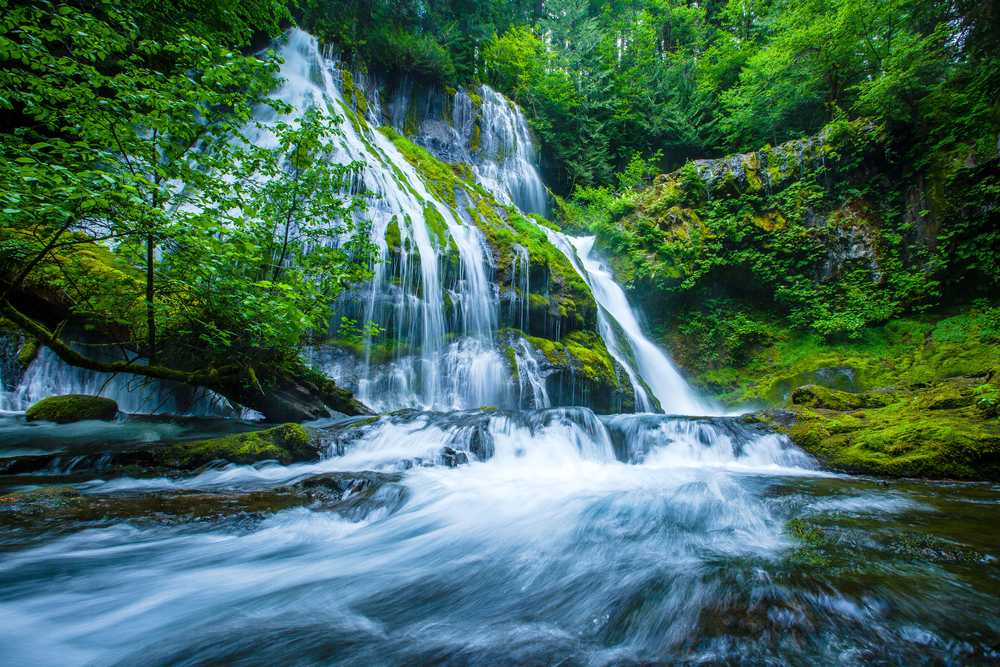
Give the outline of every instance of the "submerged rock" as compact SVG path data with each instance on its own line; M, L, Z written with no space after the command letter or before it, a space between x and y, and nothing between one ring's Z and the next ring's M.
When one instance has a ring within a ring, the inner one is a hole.
M747 421L765 422L791 438L794 443L836 470L881 476L1000 480L1000 425L997 407L1000 403L1000 376L992 371L927 384L911 382L861 394L853 394L812 386L799 388L792 395L793 405L786 409L765 411L746 416Z
M25 414L26 421L47 421L64 424L88 420L110 421L115 419L119 411L117 402L112 399L96 396L72 394L43 399L30 407Z

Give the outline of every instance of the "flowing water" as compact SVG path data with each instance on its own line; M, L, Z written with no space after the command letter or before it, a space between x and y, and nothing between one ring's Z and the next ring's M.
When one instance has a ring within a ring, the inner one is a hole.
M593 253L593 239L545 231L589 285L597 302L600 334L632 384L640 411L664 414L598 415L583 407L552 407L538 353L525 338L510 341L517 381L496 343L500 327L526 328L530 265L526 249L517 252L510 287L498 285L485 240L461 207L440 200L375 124L387 115L399 129L413 103L412 85L384 95L355 73L369 100L366 123L343 123L337 160L366 162L356 190L368 193L369 212L383 255L391 259L385 232L399 228L399 256L377 266L374 281L343 299L342 315L378 324L390 333L365 339L361 356L317 348L311 358L379 411L409 408L377 419L316 422L325 444L319 461L284 466L272 461L244 467L216 462L188 477L146 477L113 463L131 450L256 428L247 422L126 420L117 423L27 424L19 413L0 414L0 486L0 665L834 665L995 664L1000 661L999 486L895 482L891 485L829 473L782 437L732 417L681 417L716 412L692 393L664 353L649 340L623 291ZM496 92L481 88L477 147L471 94L455 94L451 122L425 120L419 129L422 146L466 162L486 189L526 211L544 213L548 200L534 167L535 153L524 116ZM156 401L174 413L197 412L192 401L113 378L69 372L44 351L0 397L0 409L17 410L46 395L75 391L111 394L130 412L152 412ZM285 84L274 93L300 110L314 105L343 116L342 70L307 34L293 30L281 48ZM301 493L308 480L345 474L367 476L334 504ZM46 484L72 484L78 495L26 506L14 492ZM428 220L440 216L447 245ZM20 461L36 462L35 468L12 475ZM261 145L274 140L265 129L252 139Z
M0 530L0 665L311 665L994 664L1000 657L1000 580L996 564L1000 494L998 486L900 483L886 489L873 482L824 474L785 440L729 418L689 419L652 415L595 416L582 407L529 411L407 412L346 431L318 464L227 466L184 479L92 479L77 486L103 509L75 519ZM372 470L398 473L363 515L340 514L312 505L224 514L212 508L181 521L165 509L170 498L246 500L318 472ZM470 463L448 468L443 446L466 455ZM115 499L133 512L114 520L106 504ZM810 522L805 541L789 530L796 519ZM901 551L915 533L937 542ZM6 483L32 483L29 475Z

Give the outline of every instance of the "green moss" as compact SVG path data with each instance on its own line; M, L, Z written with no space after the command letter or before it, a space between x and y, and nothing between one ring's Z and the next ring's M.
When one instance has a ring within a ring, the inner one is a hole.
M225 460L231 463L243 465L274 459L286 466L294 462L314 460L318 455L316 439L302 426L297 424L285 424L276 428L197 442L177 443L168 447L160 456L161 465L179 469L192 470L216 460Z
M391 127L386 126L379 129L418 171L424 179L430 189L444 201L453 206L456 204L455 187L460 183L452 170L432 156L428 151L395 132Z
M817 546L826 542L826 536L817 526L803 519L791 519L786 525L786 530L796 538L812 546Z
M559 226L537 214L529 214L526 216L530 218L537 224L550 229L554 231L560 232L562 231Z
M618 383L616 368L613 360L607 350L603 340L599 335L591 331L576 331L569 334L562 339L566 352L579 363L573 365L591 382L615 387Z
M343 97L349 104L353 104L362 119L367 111L367 103L363 93L353 82L353 77L351 72L347 70L343 70L342 74L343 78Z
M472 153L478 151L481 146L481 136L480 117L477 116L474 123L473 130L469 143L469 148Z
M838 397L823 404L839 406L840 410L799 404L792 407L794 422L781 428L797 444L835 468L849 472L885 476L903 476L968 479L1000 479L1000 424L994 415L986 414L974 405L974 400L988 384L985 378L960 377L936 382L929 385L916 384L858 395L848 405Z
M26 412L26 421L48 421L63 424L87 420L100 420L109 421L115 419L118 413L118 405L113 399L95 396L73 394L43 399L30 407Z
M31 337L26 337L23 344L20 349L18 355L18 360L22 365L27 366L34 360L37 355L39 347L39 342L35 339Z
M513 381L516 382L519 380L519 374L515 351L512 347L504 345L504 349Z
M398 252L401 247L401 235L399 226L395 216L394 217L387 227L385 235L388 251L391 253Z
M853 394L816 385L807 385L794 390L791 397L793 404L817 408L840 411L849 410L855 410L875 405L879 406L884 405L884 394L871 395Z
M689 371L696 385L726 405L735 407L749 402L776 406L784 404L796 388L804 385L821 384L837 389L856 392L908 382L928 382L974 373L994 366L1000 355L1000 341L995 333L991 313L997 309L980 310L972 309L963 316L944 317L927 314L897 319L882 326L866 328L857 339L829 339L819 334L793 331L786 322L775 320L766 324L777 340L754 349L744 358L718 369L706 369L704 364L685 362L685 349L672 345L675 355Z
M431 238L432 242L436 242L439 248L443 249L448 246L448 236L446 232L446 223L442 215L432 203L426 202L424 205L424 211L425 221L428 229L431 233Z

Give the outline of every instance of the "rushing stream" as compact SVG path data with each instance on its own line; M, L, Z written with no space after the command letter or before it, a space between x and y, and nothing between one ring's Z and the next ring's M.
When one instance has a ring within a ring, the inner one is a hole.
M807 457L778 437L726 417L696 420L648 415L597 417L583 408L515 412L403 413L366 426L316 464L223 467L184 480L77 477L77 485L99 508L72 521L0 529L0 665L294 665L989 664L1000 658L1000 579L993 555L999 550L1000 488L981 485L895 483L892 487L819 472ZM325 511L317 506L267 507L267 492L318 473L348 469L398 473L352 513ZM95 442L121 426L79 426L76 440ZM454 468L442 464L442 445L468 452L470 462ZM195 515L173 516L168 506L179 498L198 503ZM13 418L2 425L7 438L31 428ZM793 519L809 521L806 541L792 533ZM248 506L236 513L219 510L219 498ZM149 424L147 438L178 437ZM923 535L929 549L904 536ZM42 438L71 427L48 427Z
M344 314L394 331L392 340L367 338L357 357L317 350L310 360L356 390L358 397L386 414L376 420L330 420L315 424L325 444L313 463L210 464L189 476L144 475L121 461L143 448L260 428L233 420L131 418L116 423L28 424L20 411L45 396L74 392L111 394L127 412L228 413L213 397L187 396L66 368L44 350L20 376L0 386L0 423L0 665L806 665L996 664L1000 659L1000 486L984 484L881 482L831 474L781 436L736 417L684 417L718 412L694 395L664 352L651 343L623 291L593 253L593 240L543 228L593 292L601 338L631 384L639 414L597 415L585 407L553 406L537 352L525 336L511 343L518 380L497 345L501 328L527 330L528 249L520 248L507 297L497 283L484 238L463 207L442 202L377 125L387 117L399 128L414 105L412 85L387 96L355 72L369 102L360 122L343 124L337 159L366 163L361 180L377 241L388 259L387 229L397 226L401 248L395 261L378 264L372 282L343 299ZM548 202L524 114L485 86L475 96L459 91L450 107L432 108L418 138L429 150L468 164L480 184L503 202L543 214ZM346 110L342 71L305 32L291 31L281 51L285 84L274 93L295 106ZM65 493L31 506L13 493L58 484ZM392 344L389 362L373 362L373 348ZM449 251L427 219L439 214ZM510 298L510 322L501 322L501 298ZM474 152L466 148L477 130L482 142ZM252 138L262 146L272 139L265 130Z

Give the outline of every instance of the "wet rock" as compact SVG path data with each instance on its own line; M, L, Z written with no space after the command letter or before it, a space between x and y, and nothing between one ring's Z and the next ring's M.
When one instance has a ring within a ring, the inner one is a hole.
M948 379L929 384L904 383L863 394L849 394L811 386L798 389L793 395L793 406L785 410L768 410L744 418L768 423L778 431L787 434L794 443L836 470L887 477L913 477L1000 480L1000 424L993 408L1000 400L1000 389L992 384L993 376L987 373Z
M317 475L295 483L289 489L291 493L318 503L321 508L337 512L349 520L358 521L367 518L375 512L392 513L402 506L408 496L406 488L401 484L402 475L398 474L365 471L361 472L336 472Z
M442 451L442 457L445 465L448 467L454 468L460 465L467 464L469 461L467 453L463 451L454 449L450 447L444 447Z
M32 405L27 411L25 417L27 422L38 421L47 421L64 424L88 420L110 421L115 419L119 411L117 402L108 398L93 396L72 394L63 396L46 398Z
M376 486L389 482L398 482L403 478L399 474L365 471L361 472L337 472L320 474L295 483L290 487L293 492L300 493L314 499L339 501L348 495L363 493Z
M183 470L193 470L219 459L232 463L245 465L267 460L275 460L284 465L318 459L321 442L315 430L296 424L285 424L278 427L267 430L228 436L199 442L176 443L168 447L157 456L157 461L161 466Z

